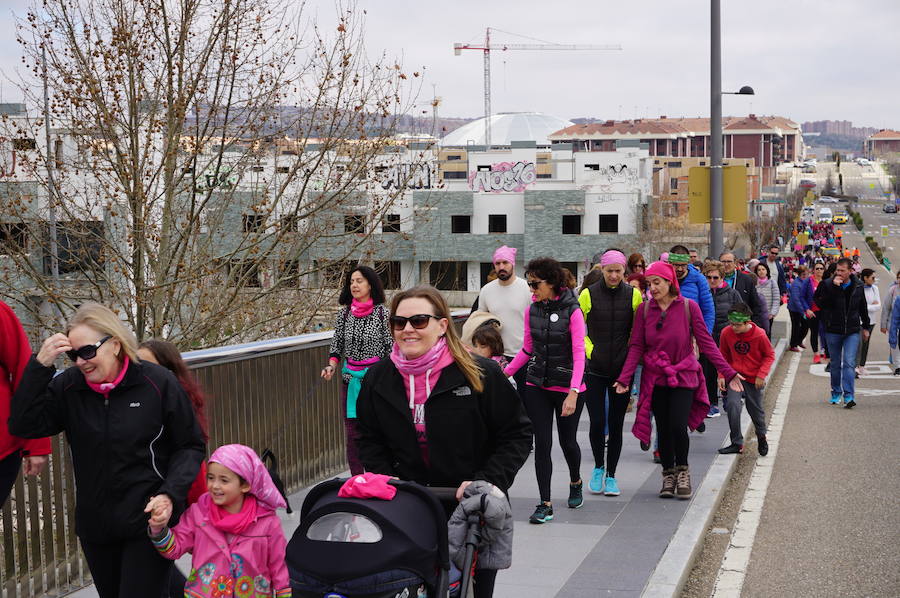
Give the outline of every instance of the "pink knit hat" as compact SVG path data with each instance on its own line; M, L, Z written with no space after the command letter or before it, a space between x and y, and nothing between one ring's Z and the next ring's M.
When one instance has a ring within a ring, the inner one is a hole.
M218 463L234 472L246 481L250 486L250 492L256 499L258 504L273 511L278 508L286 508L286 502L272 480L264 464L252 448L238 444L222 445L213 452L209 459L209 463Z
M673 284L676 291L680 291L677 277L673 266L667 262L658 261L651 263L644 273L646 278L653 276L658 276L667 280L672 286Z
M512 248L505 245L498 248L493 254L492 263L495 264L499 261L507 261L514 264L517 252L517 248Z

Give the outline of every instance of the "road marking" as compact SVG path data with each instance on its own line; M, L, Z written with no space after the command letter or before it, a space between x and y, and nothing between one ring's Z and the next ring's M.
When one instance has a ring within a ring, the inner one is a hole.
M859 381L874 379L877 380L896 379L893 375L893 370L888 361L869 361L866 365L868 375L860 376ZM830 372L825 371L826 364L815 364L809 366L809 373L818 377L830 377Z
M767 438L770 448L768 456L758 458L751 475L729 544L719 570L712 595L713 598L740 598L767 491L773 472L791 394L797 372L799 368L800 356L795 354L792 359L772 414L767 433Z

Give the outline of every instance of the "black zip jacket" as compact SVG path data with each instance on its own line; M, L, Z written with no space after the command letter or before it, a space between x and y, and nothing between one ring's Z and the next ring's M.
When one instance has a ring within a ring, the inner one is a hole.
M365 470L437 487L457 487L465 480L485 480L506 491L512 484L516 474L528 458L532 436L532 429L519 396L494 361L478 357L477 362L484 372L484 391L478 394L472 389L455 362L443 369L437 384L425 404L427 443L430 467L423 461L402 376L388 358L371 367L364 378L357 403L358 447Z
M825 332L846 335L861 331L861 324L869 327L870 323L863 283L854 275L850 274L850 285L845 289L833 283L833 277L825 279L818 284L814 296L814 302L820 309L818 316L825 326Z
M91 390L78 367L71 367L54 378L55 368L44 366L32 356L11 402L10 430L14 435L27 438L45 437L65 432L73 460L76 485L76 535L88 541L109 542L146 535L148 514L142 512L151 496L164 493L172 499L174 512L170 526L174 526L185 505L187 493L198 472L205 453L205 446L189 399L173 374L163 367L151 363L131 362L123 379L107 398Z

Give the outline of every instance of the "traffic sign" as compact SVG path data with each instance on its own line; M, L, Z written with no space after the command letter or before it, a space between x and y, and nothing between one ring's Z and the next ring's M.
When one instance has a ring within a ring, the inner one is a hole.
M888 226L886 225L881 225L881 233L882 237L888 237Z

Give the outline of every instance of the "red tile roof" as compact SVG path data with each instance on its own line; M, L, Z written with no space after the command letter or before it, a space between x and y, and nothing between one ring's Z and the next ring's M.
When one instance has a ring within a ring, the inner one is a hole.
M890 130L886 129L876 133L869 137L869 139L900 139L900 131Z
M675 118L662 117L657 119L642 119L573 125L548 136L551 140L560 141L571 139L588 139L592 138L624 135L651 137L667 136L676 137L684 137L710 134L710 118L687 118L683 117ZM799 126L792 120L779 116L762 116L750 115L746 117L723 117L723 129L732 131L749 130L779 130L783 133L799 132Z

